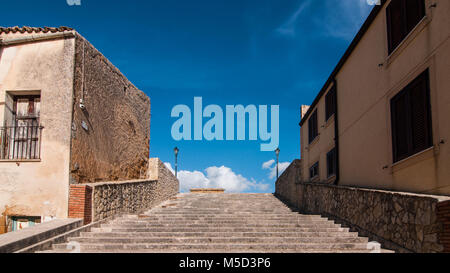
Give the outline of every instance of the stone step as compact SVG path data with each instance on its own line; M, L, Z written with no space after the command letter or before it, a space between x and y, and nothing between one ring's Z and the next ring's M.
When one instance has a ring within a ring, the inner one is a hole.
M252 215L248 216L230 215L214 215L182 216L160 215L157 216L148 216L144 217L142 216L138 218L117 218L116 221L147 221L168 220L172 220L170 221L177 220L239 220L246 219L254 221L259 220L290 220L309 221L313 220L314 221L326 221L329 219L317 216L300 216L295 215L277 216L265 216L257 217Z
M107 252L113 250L148 250L152 249L157 250L199 250L203 251L208 250L265 250L270 249L289 250L293 251L300 250L312 250L316 249L325 250L325 249L332 250L367 250L367 243L301 243L297 244L293 243L283 243L277 244L269 243L257 244L259 243L247 244L200 244L166 244L168 243L158 244L94 244L82 243L80 246L81 251L86 250L101 250ZM57 244L53 246L55 250L67 250L70 245L66 244Z
M213 237L211 238L220 237L269 237L358 237L358 234L355 232L81 232L80 237L89 238L99 237L106 238L104 237L110 238L117 237L126 238L130 238L137 237L135 238L158 237L178 237L182 238L191 237Z
M185 227L156 227L144 228L122 227L104 228L106 227L96 228L92 228L92 232L127 232L131 233L136 232L202 232L349 232L349 228L333 227L324 228L322 227L291 228L267 227L255 227L253 228L245 226L243 227L225 227L222 226L218 227L197 227L193 228Z
M341 227L332 222L310 223L309 222L303 223L275 223L277 222L269 223L252 223L252 224L244 222L239 223L233 222L202 223L182 222L170 222L166 223L144 223L132 225L126 224L108 223L110 224L102 224L101 227L106 228L139 228L143 229L148 228L171 228L169 227L177 228L181 227L194 228L204 228L209 227L209 228L232 227L230 228L236 227L236 228L244 226L250 228L324 228Z
M96 228L92 228L90 232L82 232L76 237L69 238L67 243L53 245L53 249L41 253L64 253L77 252L71 247L79 245L79 252L94 253L315 253L367 253L381 251L377 244L368 243L368 239L361 237L338 224L318 215L303 215L285 205L271 194L180 194L176 197L142 214L127 214L105 223ZM374 250L367 247L376 245Z
M249 215L243 214L228 214L222 213L224 214L215 213L217 214L156 214L140 215L134 218L130 217L121 217L117 219L135 220L139 219L147 219L152 218L152 219L175 218L228 218L242 218L249 219L247 218L258 219L303 219L307 220L312 219L328 219L323 217L315 215L286 214L247 214Z
M166 238L162 237L150 238L129 238L111 237L113 238L105 237L106 238L98 237L91 238L85 237L79 237L69 238L69 242L77 242L83 244L85 243L90 244L238 244L261 243L273 244L277 243L282 244L286 243L291 244L314 244L312 243L320 244L324 243L328 244L347 243L369 243L367 238L356 237L350 236L352 237L272 237L268 238L264 237L225 237L207 238L203 237L189 238Z
M297 219L261 219L260 221L251 219L240 218L238 219L232 219L228 220L218 219L201 219L197 220L185 219L177 219L149 220L138 220L134 221L130 220L116 220L109 223L112 225L129 225L136 226L155 225L153 224L162 225L188 225L197 224L201 225L216 224L277 224L317 224L315 225L324 224L333 224L333 222L326 219L307 220Z

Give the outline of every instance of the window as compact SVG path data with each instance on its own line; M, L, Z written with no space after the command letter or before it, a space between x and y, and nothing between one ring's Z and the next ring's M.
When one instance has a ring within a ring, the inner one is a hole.
M319 176L319 162L317 162L310 168L309 172L310 170L310 179L312 179L318 176Z
M432 128L430 104L430 98L428 70L427 70L414 80L405 88L391 100L391 115L393 146L393 161L397 162L421 151L433 146L432 135Z
M15 96L8 94L5 117L5 126L0 128L0 159L8 160L23 159L40 159L40 136L41 128L39 123L40 115L40 95L35 95Z
M337 165L336 150L334 147L327 155L327 176L330 177L336 174Z
M325 108L326 116L325 121L328 121L331 116L336 113L336 90L334 86L327 94L325 98Z
M11 218L12 222L12 231L16 231L24 229L30 227L34 226L41 223L41 217L13 217Z
M392 0L386 10L387 16L388 38L388 46L389 54L391 54L395 49L420 21L425 15L425 5L424 0Z
M317 114L317 110L315 110L311 116L308 122L309 144L310 143L318 136L318 127Z

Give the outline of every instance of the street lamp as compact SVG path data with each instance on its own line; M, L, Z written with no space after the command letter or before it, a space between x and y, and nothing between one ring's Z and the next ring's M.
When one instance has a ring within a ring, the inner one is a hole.
M279 175L279 156L280 150L278 147L275 151L276 155L276 175L278 181Z
M177 166L178 168L177 158L179 151L180 150L176 147L174 148L175 160L175 175L177 178Z

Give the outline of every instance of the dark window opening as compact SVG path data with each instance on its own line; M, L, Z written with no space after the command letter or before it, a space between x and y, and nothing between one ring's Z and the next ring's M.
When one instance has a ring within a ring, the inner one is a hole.
M319 176L319 162L316 163L311 167L309 171L310 173L310 179L312 179L318 176Z
M433 146L432 133L431 108L430 103L429 77L428 70L426 70L395 96L391 101L391 116L392 128L393 150L393 161L397 162Z
M391 54L404 39L414 28L420 21L425 15L425 4L424 0L392 0L386 10L387 16L388 38L388 46L389 54Z
M327 155L327 173L328 177L331 177L336 174L337 165L336 150L334 147Z
M6 160L27 159L40 159L40 141L41 137L40 116L40 96L38 95L12 96L8 94L5 116L5 126L0 128L0 159Z
M310 143L318 136L318 125L317 114L317 110L315 110L313 114L311 116L308 122L309 144Z
M331 116L336 113L336 90L334 86L327 94L325 98L325 108L326 116L325 121L328 121Z

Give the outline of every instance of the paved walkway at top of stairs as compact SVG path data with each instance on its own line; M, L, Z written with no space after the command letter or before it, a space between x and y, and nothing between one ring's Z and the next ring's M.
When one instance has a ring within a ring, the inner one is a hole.
M303 215L292 210L271 194L180 194L175 197L154 208L143 214L122 216L88 232L81 233L80 237L70 238L68 243L54 245L52 250L45 252L80 252L127 253L131 252L148 253L255 253L368 253L380 252L379 244L369 243L367 238L359 237L357 233L352 232L325 218L315 215Z

